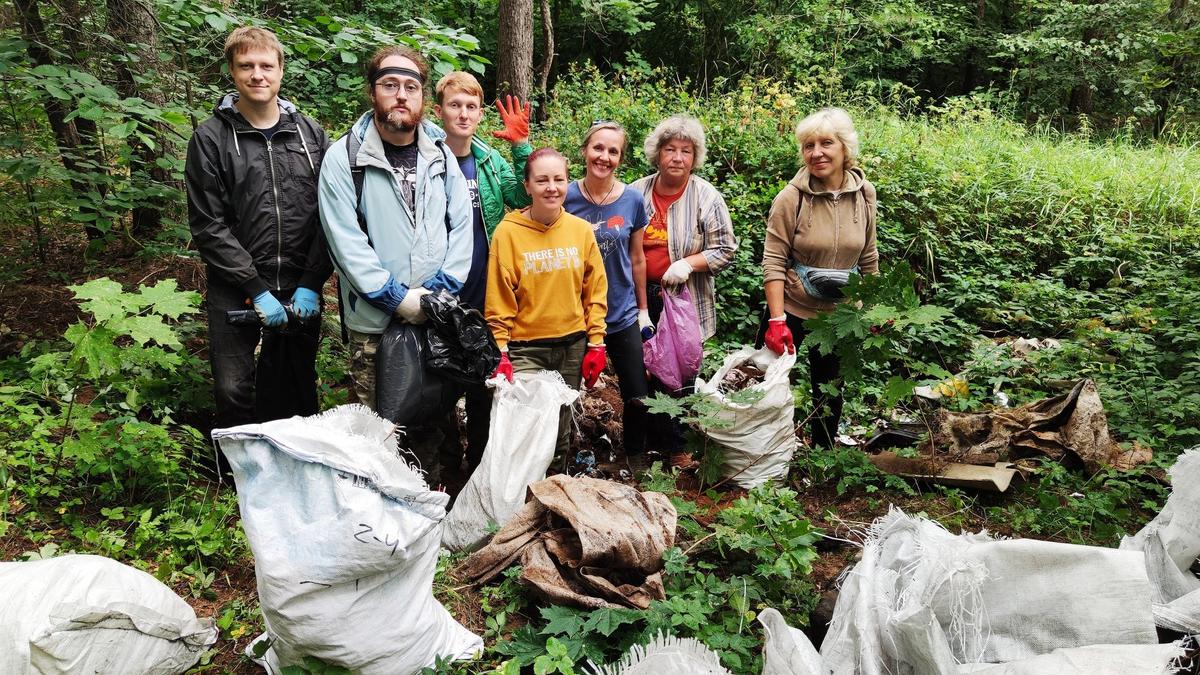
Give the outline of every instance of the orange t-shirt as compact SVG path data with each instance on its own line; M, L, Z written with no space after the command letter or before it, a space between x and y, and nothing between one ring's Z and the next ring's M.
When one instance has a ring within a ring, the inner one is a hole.
M644 231L643 240L643 246L646 263L646 277L649 282L660 283L663 275L671 263L668 241L668 224L667 217L670 206L682 196L686 187L674 195L661 195L655 190L651 190L654 209L654 213Z

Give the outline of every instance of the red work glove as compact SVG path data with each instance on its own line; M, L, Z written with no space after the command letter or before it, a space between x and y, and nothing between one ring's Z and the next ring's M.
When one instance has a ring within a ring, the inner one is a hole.
M770 319L767 331L765 337L765 345L777 355L783 355L786 349L787 353L792 354L796 353L793 338L787 325L786 316Z
M530 103L526 102L522 109L519 99L509 94L505 101L497 100L496 105L505 128L501 131L491 132L494 137L506 140L514 144L527 141L529 134Z
M590 389L594 386L600 375L606 365L606 349L604 345L589 345L582 364L582 374L585 386Z
M510 383L513 382L513 366L509 358L507 351L502 351L500 361L495 372L492 377L494 378L498 375L503 375Z

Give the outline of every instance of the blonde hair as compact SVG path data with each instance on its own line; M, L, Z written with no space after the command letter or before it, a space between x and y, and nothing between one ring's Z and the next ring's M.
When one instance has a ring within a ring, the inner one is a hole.
M284 55L282 45L275 34L270 30L253 26L243 26L232 31L225 41L224 54L228 66L232 69L235 56L252 50L264 50L273 51L277 54L279 66L282 68L284 64Z
M445 94L458 91L478 98L482 107L483 101L483 90L477 79L470 73L463 71L451 71L438 80L435 90L435 99L439 105L443 103Z
M586 150L588 144L593 135L598 132L606 129L616 131L620 133L622 138L620 162L624 162L626 155L628 142L627 133L623 126L615 121L601 120L595 120L586 133L580 146L581 153Z
M689 115L679 114L670 117L660 122L646 138L643 147L648 163L657 170L659 155L663 146L673 140L684 140L692 143L694 147L694 159L693 170L702 166L706 156L706 148L705 133L703 127L698 119Z
M859 153L859 138L849 114L842 108L828 107L819 110L802 119L796 126L795 136L798 147L802 155L804 143L814 136L823 135L837 138L843 145L846 151L845 166L848 169L855 166Z

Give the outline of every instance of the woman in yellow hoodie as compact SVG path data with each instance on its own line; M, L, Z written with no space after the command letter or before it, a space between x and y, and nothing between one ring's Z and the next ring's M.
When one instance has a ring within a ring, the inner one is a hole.
M603 260L590 224L562 209L569 183L566 158L553 148L543 148L531 153L525 167L525 189L532 199L530 208L509 212L495 229L489 253L485 316L502 354L497 372L511 380L514 372L551 370L559 372L570 387L579 388L581 379L590 389L607 363L604 342L606 330L607 286ZM561 414L555 455L564 456L569 443L569 416Z
M874 274L878 272L878 254L876 244L876 190L856 163L859 147L858 135L848 114L840 108L824 108L798 123L795 134L804 165L774 200L768 217L763 260L764 284L769 318L759 337L774 353L795 352L795 343L803 341L807 333L802 324L806 320L833 309L842 296L841 289L850 274ZM814 409L811 426L812 442L819 447L832 448L842 408L842 396L829 397L821 385L836 382L840 376L837 355L822 355L813 347L808 352Z

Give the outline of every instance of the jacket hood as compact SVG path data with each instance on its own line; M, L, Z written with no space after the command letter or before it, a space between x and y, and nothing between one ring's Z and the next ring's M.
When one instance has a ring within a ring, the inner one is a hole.
M865 174L861 168L853 167L845 171L845 178L842 189L837 194L843 194L860 191L866 181ZM833 191L812 189L809 169L805 167L800 169L790 182L794 186L802 192L811 195L832 195Z
M214 117L220 120L230 127L236 154L241 157L241 149L238 137L238 132L246 132L254 129L240 113L234 105L240 96L235 92L231 92L224 95L214 108ZM296 120L298 109L289 101L277 96L277 102L281 111L280 128L285 130L298 132L306 155L309 157L309 165L315 170L308 145L308 140Z
M215 106L213 114L227 121L231 122L235 120L248 125L242 117L235 106L236 101L240 98L238 92L229 92L222 97ZM299 110L291 102L279 96L277 99L281 112L288 115L295 114Z
M514 210L505 215L505 219L522 226L540 233L546 232L553 228L563 221L567 214L566 210L560 207L560 212L558 217L552 222L548 224L541 223L529 217L529 209Z

